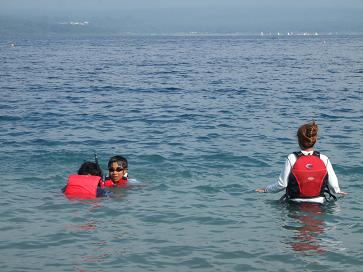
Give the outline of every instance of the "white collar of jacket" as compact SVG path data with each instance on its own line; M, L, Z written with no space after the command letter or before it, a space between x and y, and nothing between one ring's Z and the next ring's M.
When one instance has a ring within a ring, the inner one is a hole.
M305 155L312 155L314 151L315 150L307 151L301 150L301 152Z

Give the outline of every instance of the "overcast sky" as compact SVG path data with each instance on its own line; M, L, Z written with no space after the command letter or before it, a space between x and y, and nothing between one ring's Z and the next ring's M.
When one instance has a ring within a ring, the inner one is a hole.
M273 31L328 31L363 32L363 0L238 0L121 0L0 0L0 17L33 18L37 19L48 18L74 20L86 20L92 23L105 24L108 20L114 26L118 25L123 30L146 32L151 31L161 32L186 31L236 32Z

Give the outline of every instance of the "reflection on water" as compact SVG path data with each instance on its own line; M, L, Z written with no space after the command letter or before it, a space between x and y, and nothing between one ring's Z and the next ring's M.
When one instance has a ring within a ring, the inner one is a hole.
M326 215L334 211L332 204L325 205L313 203L291 203L286 206L287 208L288 216L290 220L287 224L283 226L285 229L292 230L293 234L288 242L292 249L296 252L300 252L306 255L313 255L326 253L331 245L336 245L337 241L329 241L325 233L327 230Z
M294 251L300 251L304 252L308 254L312 254L313 252L321 254L327 251L325 248L320 242L320 236L325 230L326 224L322 218L324 212L322 204L308 203L302 203L297 205L296 210L290 210L290 217L297 219L301 226L296 228L296 234L292 237L291 246Z
M65 225L65 230L67 230L73 232L93 231L97 229L97 226L95 221L91 221L84 224L69 224Z

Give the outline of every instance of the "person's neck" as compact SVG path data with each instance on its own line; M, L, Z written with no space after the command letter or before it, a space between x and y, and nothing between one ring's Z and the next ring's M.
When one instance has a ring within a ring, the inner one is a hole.
M303 149L302 150L302 151L309 152L314 151L314 149L312 146L311 148Z

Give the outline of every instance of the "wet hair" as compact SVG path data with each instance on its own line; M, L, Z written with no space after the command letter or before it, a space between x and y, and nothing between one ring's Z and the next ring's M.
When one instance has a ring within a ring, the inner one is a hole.
M110 158L108 162L108 167L109 169L112 165L112 164L116 162L117 164L123 168L123 169L128 168L128 162L126 158L122 156L114 156Z
M297 136L299 145L301 149L306 149L310 148L314 146L317 140L318 129L318 125L313 121L311 122L300 126L297 132Z
M78 171L78 175L87 175L98 176L102 177L103 173L102 174L102 170L98 164L94 162L86 161L80 167Z

